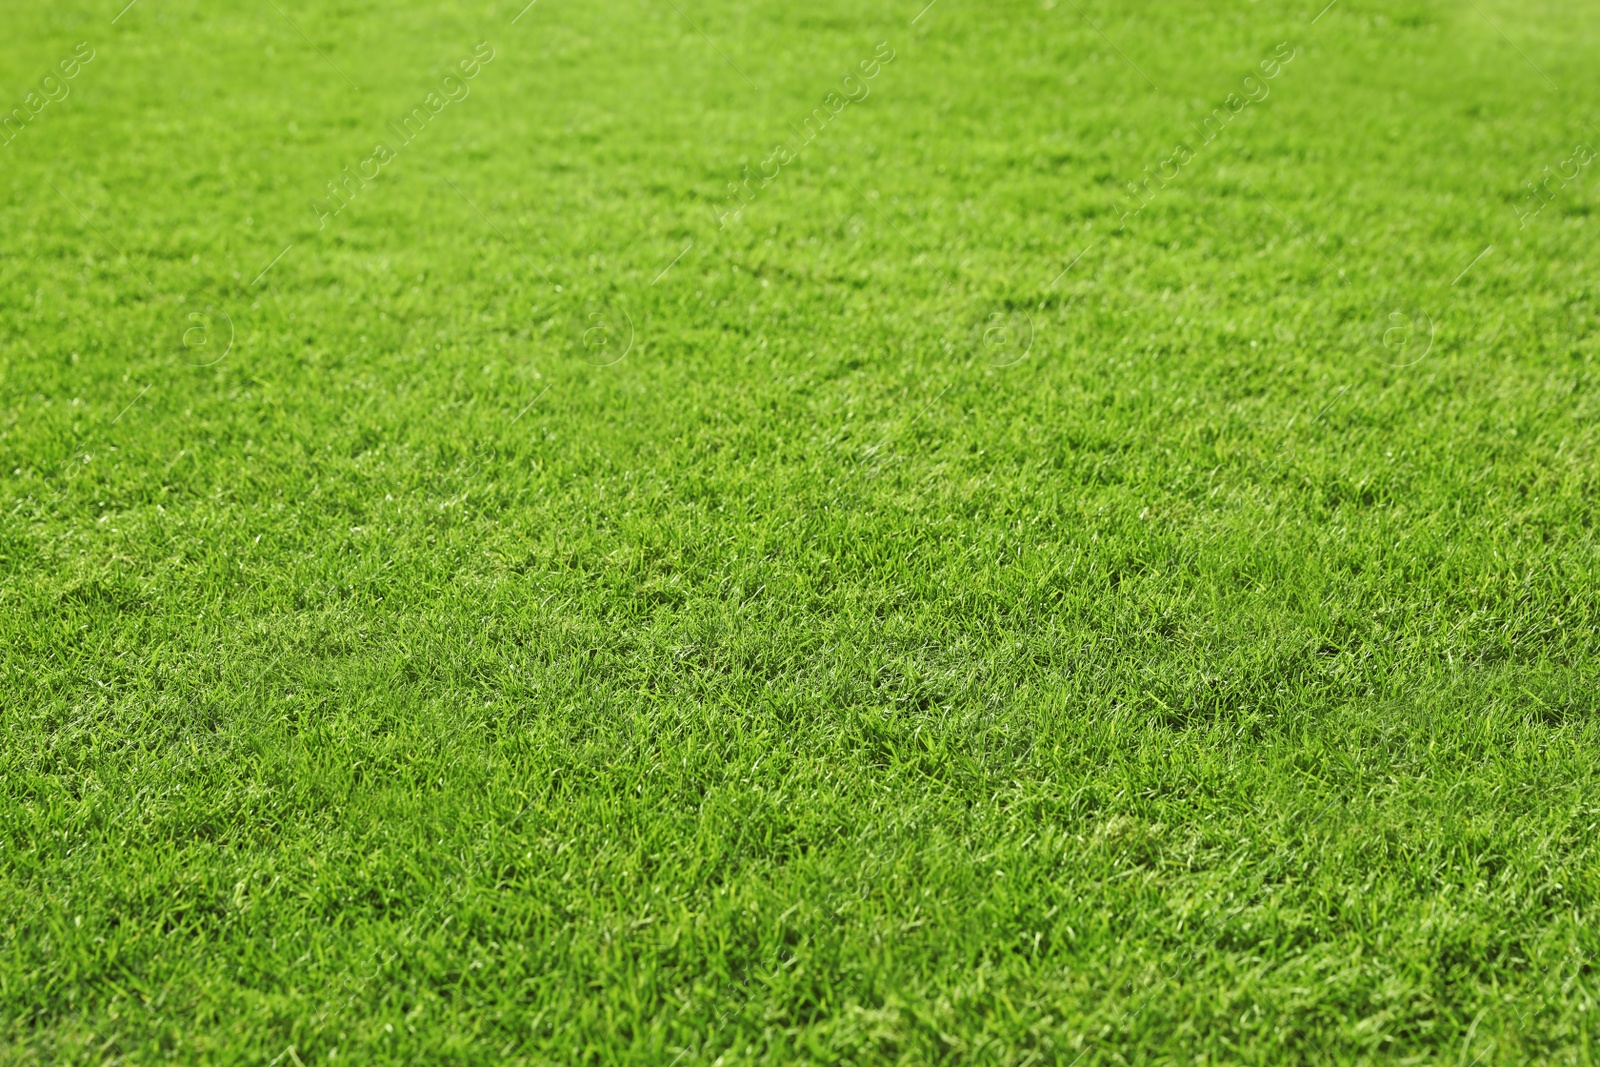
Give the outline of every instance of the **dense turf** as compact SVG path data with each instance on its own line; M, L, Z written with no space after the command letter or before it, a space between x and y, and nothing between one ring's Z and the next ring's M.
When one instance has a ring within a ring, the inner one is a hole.
M967 1062L1594 1062L1600 869L1597 379L1595 6L1542 0L1259 0L747 3L695 0L381 3L70 0L4 11L0 218L0 1063Z

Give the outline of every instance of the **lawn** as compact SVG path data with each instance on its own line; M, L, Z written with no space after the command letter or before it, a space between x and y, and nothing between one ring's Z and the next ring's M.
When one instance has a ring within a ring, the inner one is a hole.
M955 1063L1595 1063L1600 1042L1600 280L1596 280L1599 10L1593 3L1495 0L819 0L535 0L66 0L6 7L0 69L0 1064Z

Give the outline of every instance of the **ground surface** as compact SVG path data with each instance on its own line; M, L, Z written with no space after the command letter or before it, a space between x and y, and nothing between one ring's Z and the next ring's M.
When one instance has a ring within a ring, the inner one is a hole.
M1596 216L1596 6L1538 1L1161 2L732 4L714 0L430 4L77 0L6 7L0 104L24 109L0 155L0 1063L1049 1062L1594 1062L1600 872ZM420 106L427 125L408 144L389 127ZM366 168L338 210L325 185Z

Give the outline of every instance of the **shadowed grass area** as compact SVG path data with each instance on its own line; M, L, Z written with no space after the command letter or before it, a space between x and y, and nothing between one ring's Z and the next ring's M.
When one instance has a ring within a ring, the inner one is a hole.
M8 12L0 46L0 106L21 108L0 151L0 1063L725 1063L1594 1062L1600 864L1595 195L1594 10L1557 2L1087 3L732 5L713 0L420 4L73 0Z

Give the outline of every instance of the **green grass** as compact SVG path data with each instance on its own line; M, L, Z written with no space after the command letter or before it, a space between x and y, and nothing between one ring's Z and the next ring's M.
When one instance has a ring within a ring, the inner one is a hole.
M8 7L0 40L0 105L14 107L83 40L95 55L0 153L0 1063L983 1063L1595 1063L1600 841L1596 167L1548 184L1543 211L1520 220L1528 187L1599 141L1594 4L1495 0L1254 0L1022 0L737 5L716 0L538 0L423 4L69 0ZM389 130L485 40L495 56L408 146ZM1294 56L1208 145L1194 131L1284 41ZM322 226L308 203L383 140L395 157ZM801 149L797 129L884 41L894 58ZM1116 198L1183 142L1194 157L1122 227ZM783 145L796 157L724 224L730 184Z

